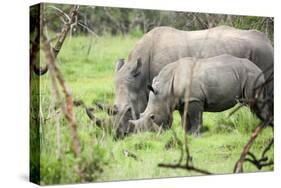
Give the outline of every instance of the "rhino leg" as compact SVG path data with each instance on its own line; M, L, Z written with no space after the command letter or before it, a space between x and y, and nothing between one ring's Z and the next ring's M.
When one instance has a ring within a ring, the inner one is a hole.
M196 102L190 102L188 107L188 111L186 123L184 126L185 127L185 131L192 134L196 136L200 136L200 132L202 125L202 120L203 106L200 102L194 101ZM182 118L182 123L184 122L183 120L183 116L184 112L182 110L181 114Z

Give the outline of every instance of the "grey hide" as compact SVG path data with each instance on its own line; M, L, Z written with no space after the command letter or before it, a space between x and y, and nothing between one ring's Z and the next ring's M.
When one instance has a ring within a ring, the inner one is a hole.
M154 78L153 83L149 97L148 105L139 120L130 120L128 132L146 130L157 130L157 126L166 129L171 127L172 123L172 111L178 110L182 118L182 125L184 122L184 107L186 103L188 108L186 121L184 128L194 134L198 134L202 123L202 114L204 111L211 112L220 112L228 109L232 107L237 103L237 99L248 99L253 97L253 88L265 81L261 71L257 66L247 59L234 57L230 55L220 55L220 56L204 59L184 58L166 66L161 71L158 76Z
M138 42L129 55L127 62L120 60L117 63L115 77L115 96L114 108L118 110L116 117L117 136L123 136L124 132L128 127L128 120L139 118L140 113L144 111L148 101L148 94L147 85L151 83L153 78L157 75L164 66L177 60L184 57L194 57L203 58L212 57L223 54L229 54L237 57L249 59L263 71L268 67L273 67L273 48L269 39L262 33L255 30L241 30L226 26L220 26L208 30L190 31L183 31L167 27L158 27L145 34Z

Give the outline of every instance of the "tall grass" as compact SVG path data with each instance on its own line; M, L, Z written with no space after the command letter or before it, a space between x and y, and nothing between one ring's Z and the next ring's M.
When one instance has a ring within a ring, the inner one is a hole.
M78 126L78 132L82 148L81 156L76 160L70 149L70 132L64 118L55 118L62 115L59 110L50 109L51 99L49 77L47 75L40 78L41 82L40 88L41 94L41 108L45 119L40 126L40 144L41 148L40 159L40 166L41 184L75 183L81 181L76 171L77 165L81 165L85 173L85 181L100 181L162 177L195 175L199 174L182 170L165 169L157 167L157 163L176 163L180 155L180 142L174 138L174 131L182 142L184 133L178 113L174 111L174 121L172 129L160 134L147 132L132 135L122 140L115 140L111 134L97 127L91 122L82 108L75 109ZM105 36L97 38L83 36L68 38L65 42L58 58L59 65L76 99L82 99L87 105L91 105L94 101L100 101L112 104L114 99L114 88L113 81L115 62L118 58L126 58L138 39L138 30L133 36ZM194 165L218 174L225 173L231 173L238 157L252 130L258 122L257 118L245 106L229 118L228 116L232 109L221 113L205 113L203 118L205 130L200 138L189 137L189 143ZM269 140L272 133L268 128L258 139L252 149L254 153L260 152ZM124 156L124 149L137 155L137 159ZM252 166L246 163L244 171L249 172L258 171ZM57 120L60 128L59 140L56 126ZM108 117L103 113L96 113L100 117ZM272 170L271 166L262 170ZM270 151L270 157L273 157L273 151Z

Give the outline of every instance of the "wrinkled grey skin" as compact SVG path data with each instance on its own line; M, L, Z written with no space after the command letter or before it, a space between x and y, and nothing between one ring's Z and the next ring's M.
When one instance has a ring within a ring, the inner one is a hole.
M154 92L150 91L148 104L144 112L138 120L129 120L130 131L155 130L155 124L164 128L169 128L172 124L172 111L178 110L182 119L182 125L184 122L184 105L188 102L188 111L184 128L192 133L198 135L202 124L202 113L206 111L209 112L220 112L228 109L232 107L237 103L237 99L250 99L253 95L253 88L258 85L264 82L264 76L259 76L262 72L257 66L247 59L234 57L230 55L222 55L215 57L195 60L191 58L184 58L177 61L164 67L159 74L153 81L153 88ZM193 68L193 62L195 66Z
M116 66L115 83L115 90L116 96L114 106L118 113L116 117L117 137L123 137L128 129L128 119L137 119L144 110L147 104L149 91L145 88L151 83L153 79L160 71L166 65L184 57L194 57L203 58L212 57L223 54L229 54L237 57L246 58L250 60L258 66L262 70L273 65L273 49L270 42L263 33L253 30L240 30L226 26L220 26L208 30L192 31L182 31L167 27L158 27L145 34L136 45L129 55L126 63L122 60L118 61ZM131 112L124 112L128 110Z

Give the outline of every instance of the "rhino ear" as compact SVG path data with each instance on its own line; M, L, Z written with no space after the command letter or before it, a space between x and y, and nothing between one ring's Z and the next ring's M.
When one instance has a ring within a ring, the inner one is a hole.
M124 65L125 61L124 59L118 59L116 63L116 67L115 70L116 72L119 71L122 67Z
M137 61L133 67L131 71L131 73L134 77L138 76L141 72L142 63L141 58L138 58Z
M152 91L156 96L158 92L154 89L152 85L148 84L147 87L147 89L151 91Z

